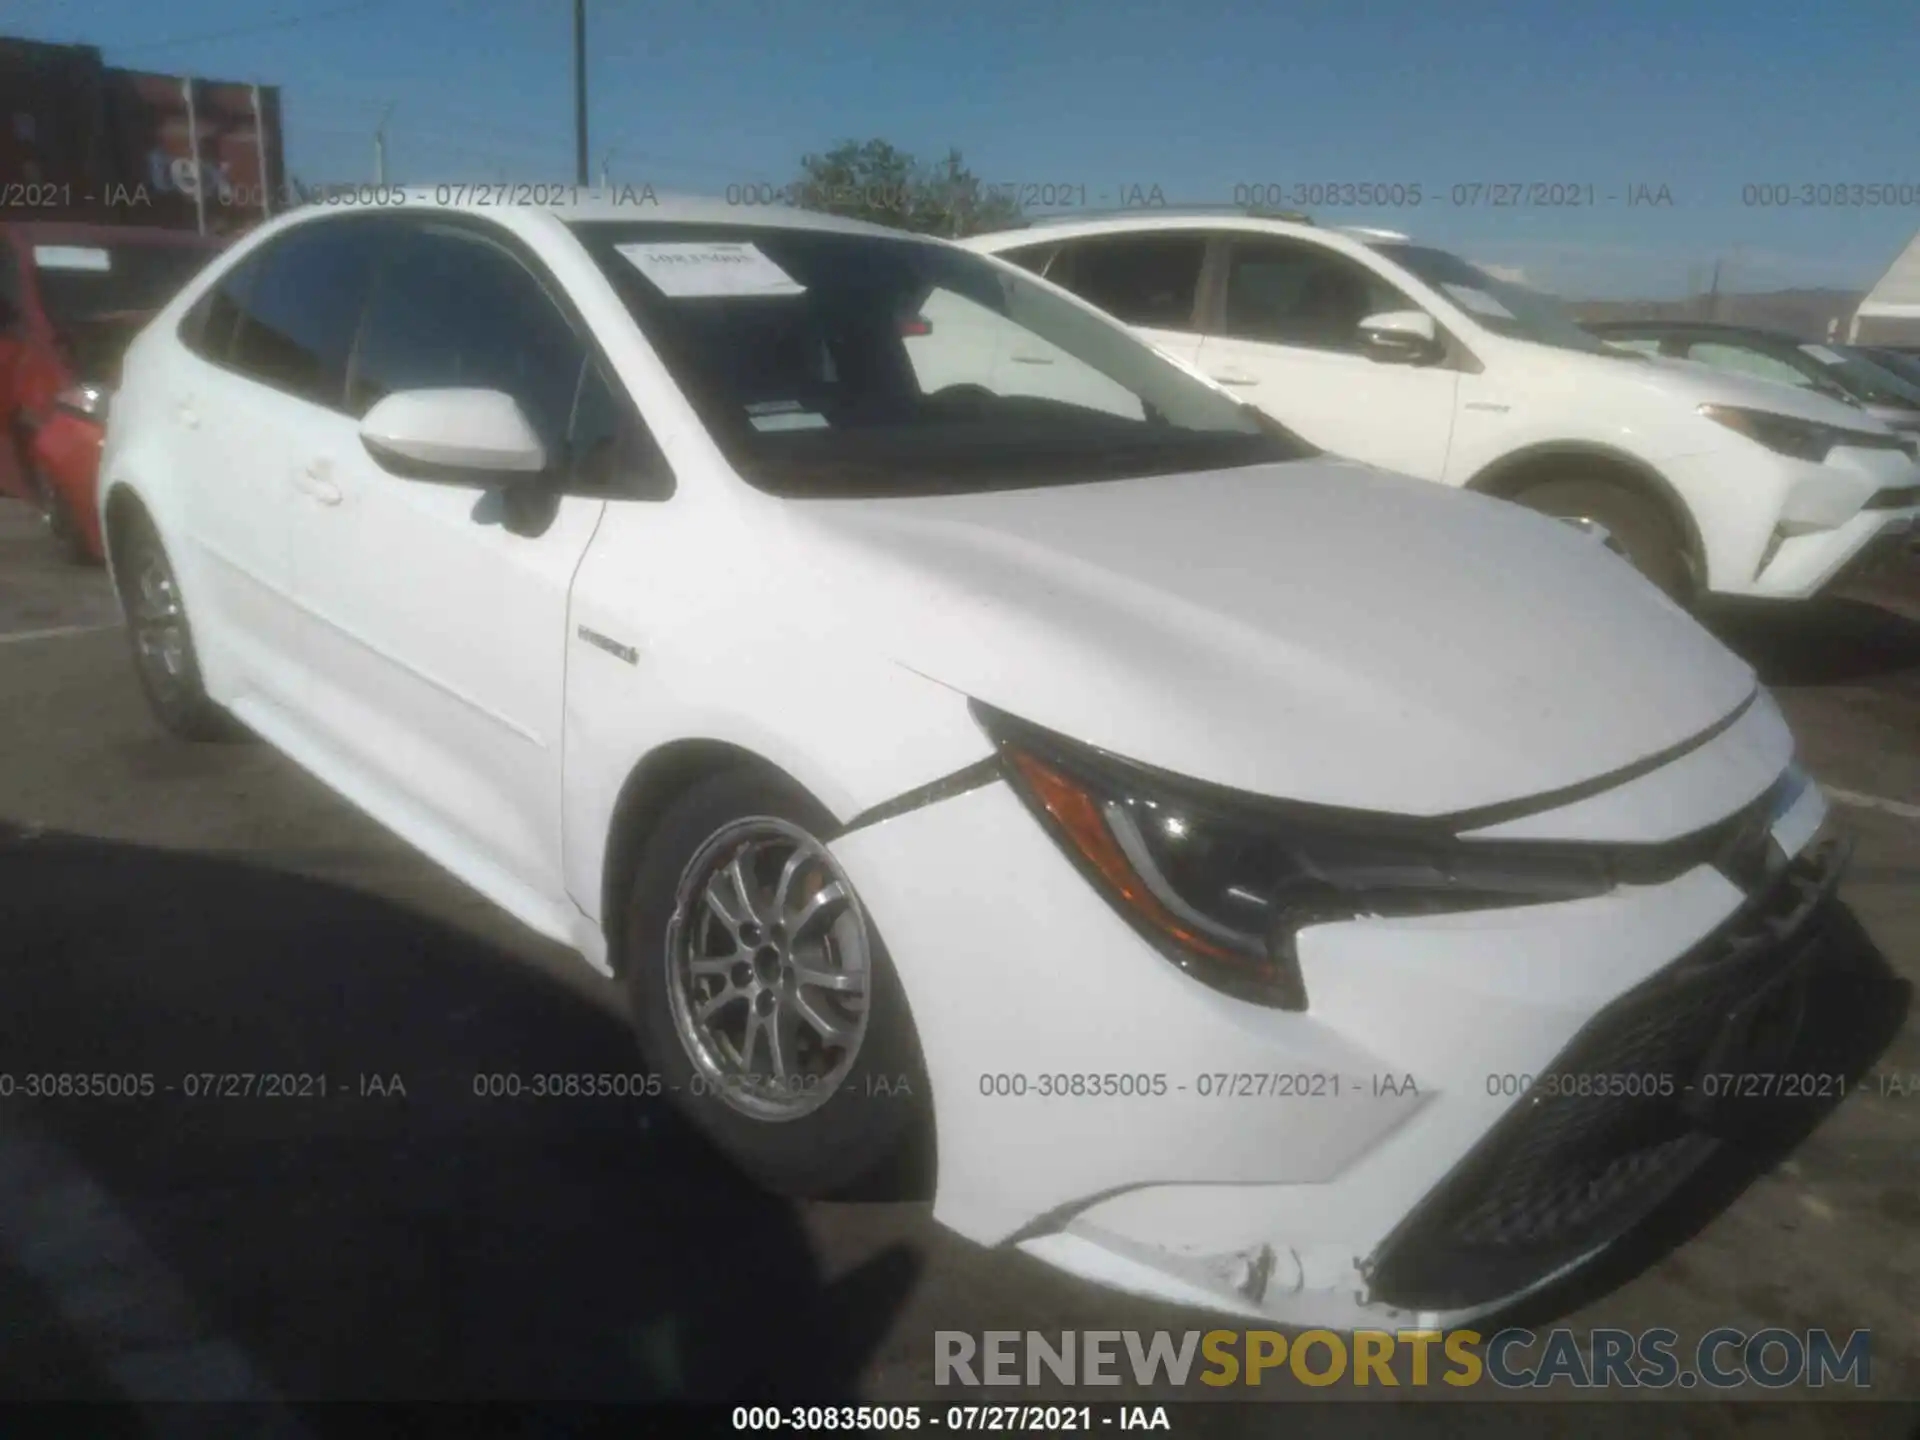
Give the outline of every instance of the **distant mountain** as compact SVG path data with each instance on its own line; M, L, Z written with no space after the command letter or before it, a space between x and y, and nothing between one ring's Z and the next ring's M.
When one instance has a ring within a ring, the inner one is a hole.
M1710 319L1724 323L1756 326L1790 332L1806 340L1827 339L1830 322L1839 321L1835 337L1843 339L1849 322L1865 291L1832 289L1793 289L1769 292L1737 293L1722 292L1712 300L1704 295L1665 301L1590 300L1569 302L1576 316L1584 321Z

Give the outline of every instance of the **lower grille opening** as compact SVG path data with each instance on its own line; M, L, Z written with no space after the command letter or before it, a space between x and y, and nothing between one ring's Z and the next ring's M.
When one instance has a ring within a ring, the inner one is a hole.
M1732 1015L1789 970L1817 962L1844 849L1829 841L1803 854L1765 893L1693 951L1612 1003L1581 1030L1502 1120L1383 1243L1367 1267L1373 1298L1402 1308L1444 1310L1487 1304L1526 1288L1625 1233L1661 1203L1711 1155L1719 1140L1697 1122L1695 1080L1711 1059Z

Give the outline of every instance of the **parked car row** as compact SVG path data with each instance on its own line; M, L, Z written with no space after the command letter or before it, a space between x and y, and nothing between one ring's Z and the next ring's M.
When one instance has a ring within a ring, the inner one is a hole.
M1328 450L1422 478L1501 497L1598 530L1667 594L1687 600L1703 592L1801 599L1902 553L1920 502L1919 442L1887 428L1920 429L1920 395L1870 361L1788 342L1777 359L1752 335L1605 327L1603 341L1547 296L1496 278L1458 257L1385 231L1323 229L1297 220L1153 213L1055 223L975 238L969 245L1014 262L1099 304L1156 344ZM1659 360L1691 355L1719 372ZM1739 363L1717 363L1723 351L1749 357ZM1791 378L1796 390L1752 380Z
M785 1194L844 1194L931 1172L937 1220L1108 1284L1285 1322L1442 1324L1504 1306L1607 1249L1756 1113L1692 1079L1784 1064L1809 988L1824 985L1829 901L1845 860L1779 710L1752 670L1607 549L1554 517L1597 518L1664 584L1808 594L1912 506L1913 458L1871 418L1820 395L1611 350L1537 298L1409 241L1242 223L1059 227L962 246L826 217L669 200L654 208L444 206L426 193L380 214L320 208L267 223L190 281L128 349L101 460L100 517L141 683L161 724L188 739L252 730L536 931L625 984L644 1061L693 1122L748 1173ZM1547 1088L1529 1077L1615 1077Z
M1899 373L1894 362L1861 348L1839 343L1807 343L1785 333L1758 328L1690 321L1619 321L1590 324L1587 328L1612 345L1646 354L1688 360L1727 372L1745 374L1819 392L1863 410L1896 431L1920 434L1920 387Z
M102 558L95 489L106 407L118 376L119 357L138 330L224 243L189 231L124 226L0 222L0 492L36 505L56 542L76 562Z

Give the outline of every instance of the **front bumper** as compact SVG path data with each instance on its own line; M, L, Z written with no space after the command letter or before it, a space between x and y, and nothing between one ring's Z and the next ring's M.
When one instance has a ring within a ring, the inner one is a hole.
M1763 1073L1784 1061L1743 1043L1757 1021L1768 1013L1792 1013L1824 954L1830 899L1844 869L1845 847L1831 838L1799 857L1774 886L1684 957L1604 1008L1547 1067L1546 1076L1384 1243L1365 1269L1377 1297L1405 1309L1455 1311L1487 1305L1579 1262L1636 1223L1705 1161L1742 1115L1724 1096L1726 1075ZM1627 1083L1600 1085L1601 1076L1640 1081L1631 1095Z
M1898 536L1907 532L1920 512L1920 503L1911 498L1920 479L1920 467L1901 450L1839 449L1822 465L1748 449L1736 453L1712 452L1671 463L1668 474L1694 511L1705 552L1708 589L1719 594L1803 600L1855 577L1849 572L1861 555L1899 549Z
M103 428L93 421L58 412L36 431L31 453L34 463L59 492L90 554L98 560L104 555L97 499L97 485L103 439Z
M1803 598L1880 579L1913 561L1915 538L1920 535L1920 507L1902 511L1864 510L1838 528L1783 539L1746 594L1772 598Z
M1588 900L1488 913L1331 924L1302 932L1299 948L1311 1009L1297 1014L1232 1001L1181 974L1139 938L1078 874L1004 784L996 783L845 836L833 846L886 940L906 988L930 1072L940 1165L934 1217L977 1243L1011 1245L1102 1284L1282 1324L1442 1323L1498 1308L1604 1248L1705 1153L1692 1140L1633 1147L1642 1117L1620 1129L1612 1106L1540 1107L1520 1080L1571 1066L1677 1071L1704 1059L1716 999L1765 965L1702 966L1731 946L1748 897L1712 867ZM1811 786L1774 827L1783 851L1799 854L1826 808ZM1685 1023L1646 1011L1647 996L1696 997ZM1717 984L1696 994L1673 978L1710 970ZM1603 1194L1570 1206L1566 1196L1596 1178ZM1473 1282L1474 1246L1500 1260Z

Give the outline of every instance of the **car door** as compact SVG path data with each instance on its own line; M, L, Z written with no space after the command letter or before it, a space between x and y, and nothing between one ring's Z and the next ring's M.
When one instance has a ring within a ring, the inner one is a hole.
M1443 479L1456 415L1460 372L1450 364L1409 365L1372 359L1360 345L1359 323L1370 314L1423 308L1374 271L1332 248L1288 237L1230 233L1222 236L1217 305L1211 308L1199 354L1199 368L1325 451L1432 480Z
M573 482L555 496L543 528L509 527L498 492L475 484L403 478L378 464L358 437L358 421L386 394L425 388L476 387L505 391L518 401L547 448L556 477L570 473L567 448L577 409L606 405L606 381L580 323L536 260L496 226L450 220L412 224L383 260L351 356L344 409L313 430L301 462L307 491L295 570L295 593L309 620L310 714L320 742L392 810L387 819L452 865L473 856L545 901L562 896L560 844L561 743L570 582L605 509L604 492Z
M178 330L185 353L162 374L170 470L181 498L188 587L227 702L244 711L251 703L297 714L305 700L302 615L294 599L292 565L297 529L304 519L300 460L343 389L346 357L378 244L379 226L369 217L341 217L298 225L245 258L194 304Z

